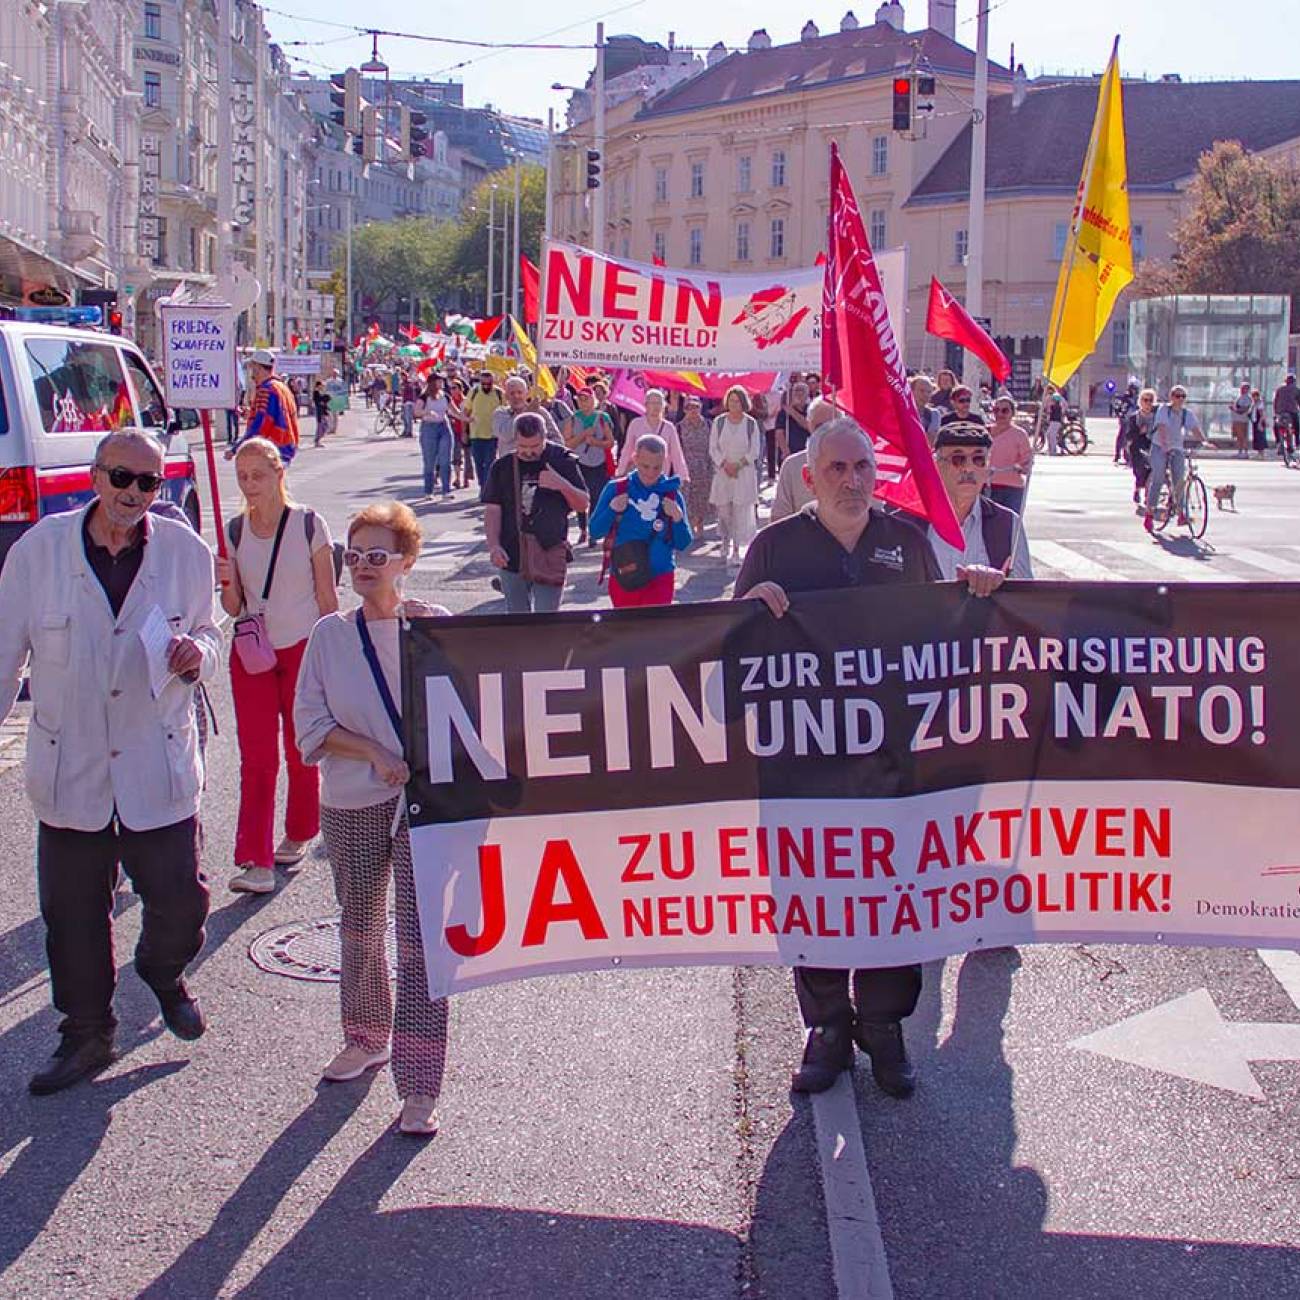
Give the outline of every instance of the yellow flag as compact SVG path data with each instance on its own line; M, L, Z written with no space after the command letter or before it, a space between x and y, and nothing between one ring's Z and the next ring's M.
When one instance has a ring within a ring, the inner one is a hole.
M1126 151L1117 40L1100 87L1098 105L1053 304L1047 354L1047 379L1057 386L1063 385L1093 350L1111 314L1118 296L1134 277L1127 183Z
M537 386L547 399L553 398L557 390L557 384L549 368L544 365L539 366L535 346L529 338L524 327L511 315L510 320L521 357L535 378Z

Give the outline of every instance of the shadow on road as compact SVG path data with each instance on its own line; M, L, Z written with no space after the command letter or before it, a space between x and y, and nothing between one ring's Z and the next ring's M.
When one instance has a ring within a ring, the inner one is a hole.
M909 1037L923 1082L915 1098L902 1106L883 1097L859 1071L859 1110L897 1300L926 1300L930 1297L1051 1297L1055 1300L1172 1300L1176 1297L1245 1297L1300 1294L1300 1251L1258 1246L1054 1232L1045 1228L1049 1205L1048 1188L1036 1170L1017 1163L1012 1069L1003 1051L1003 1025L1020 959L1014 948L967 954L958 977L955 1017L949 1037L936 1047L940 999L939 981L930 977Z
M38 1237L69 1188L77 1181L98 1152L112 1122L114 1107L137 1091L187 1067L187 1060L174 1060L137 1068L48 1098L34 1099L25 1094L25 1078L21 1080L22 1100L8 1102L0 1129L0 1153L25 1143L0 1181L0 1277ZM40 1062L35 1057L20 1062L27 1073L34 1071ZM12 1096L14 1081L5 1077L0 1086L6 1096ZM135 1046L152 1035L140 1034L130 1046Z
M331 1297L490 1297L494 1300L641 1300L717 1293L717 1278L735 1278L740 1246L734 1234L708 1227L654 1220L576 1215L465 1205L431 1206L381 1212L382 1199L426 1145L386 1132L357 1159L303 1227L238 1294L242 1300L279 1300L283 1296L309 1294L316 1300ZM190 1290L146 1290L149 1300L214 1293L221 1279L208 1276Z
M77 1086L53 1097L33 1098L27 1092L27 1079L45 1064L57 1043L58 1014L49 1003L45 988L42 1006L0 1035L0 1099L0 1156L27 1143L0 1180L0 1274L22 1254L95 1156L112 1119L112 1107L136 1091L189 1065L185 1058L150 1065ZM119 1060L163 1033L155 996L135 975L129 962L118 968L119 985L115 1001L120 1023L115 1044ZM0 937L0 977L6 992L20 986L25 971L34 976L45 971L43 923L37 917ZM193 974L262 909L266 899L239 900L210 914L205 947L188 972ZM118 893L114 917L139 904L135 894Z

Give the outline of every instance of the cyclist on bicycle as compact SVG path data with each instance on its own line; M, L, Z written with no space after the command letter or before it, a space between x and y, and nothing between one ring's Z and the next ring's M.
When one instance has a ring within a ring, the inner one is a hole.
M1186 467L1186 448L1188 444L1199 445L1205 437L1195 413L1186 407L1186 389L1176 384L1170 391L1168 402L1158 408L1152 427L1150 455L1151 472L1148 478L1144 527L1147 532L1154 532L1154 513L1167 468L1173 479L1173 488L1179 524L1185 526L1187 522L1184 486Z
M1300 434L1300 391L1294 374L1288 374L1284 383L1276 389L1273 398L1274 426L1280 454L1289 462L1295 447L1297 434Z

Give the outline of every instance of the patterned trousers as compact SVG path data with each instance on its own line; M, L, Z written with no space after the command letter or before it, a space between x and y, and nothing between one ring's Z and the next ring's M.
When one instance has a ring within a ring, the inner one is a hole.
M445 1069L448 1011L446 999L430 1000L413 879L409 829L404 816L397 834L392 833L397 797L362 809L321 808L322 831L332 868L336 895L341 908L341 1020L346 1043L372 1053L381 1050L392 1038L392 1070L398 1094L403 1099L420 1094L438 1098ZM394 1011L385 946L389 876L394 880L398 966L396 1004Z

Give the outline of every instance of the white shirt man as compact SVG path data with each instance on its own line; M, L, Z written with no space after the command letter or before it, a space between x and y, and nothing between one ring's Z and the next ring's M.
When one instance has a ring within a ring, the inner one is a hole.
M951 581L963 577L970 571L987 569L1017 580L1033 579L1032 568L1025 532L1020 515L982 495L990 476L991 437L981 429L949 425L940 430L935 445L936 463L963 533L965 550L957 550L938 534L932 525L927 530L931 546L944 578Z
M215 621L213 556L201 539L183 524L146 514L164 479L162 444L146 433L120 431L100 442L91 476L97 499L83 510L46 517L14 543L0 577L0 721L13 709L23 665L29 658L32 705L26 760L27 792L39 820L37 869L54 1004L63 1014L63 1047L28 1086L37 1095L58 1091L112 1062L114 971L110 906L119 867L128 874L145 907L135 969L157 994L167 1026L182 1038L197 1038L206 1028L197 1001L189 996L181 975L202 945L209 895L199 871L198 820L202 775L191 685L216 673L223 643ZM165 682L152 670L165 665Z

